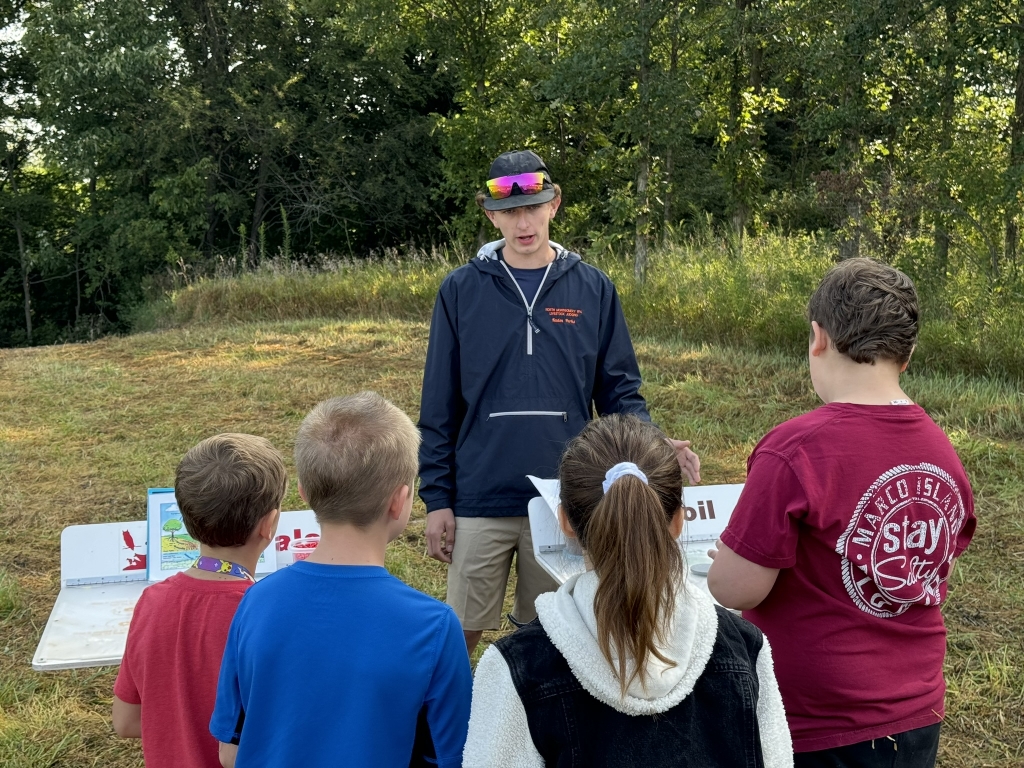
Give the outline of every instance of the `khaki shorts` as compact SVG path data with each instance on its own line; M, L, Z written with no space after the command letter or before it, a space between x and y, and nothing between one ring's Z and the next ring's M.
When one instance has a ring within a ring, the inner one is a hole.
M517 622L526 623L536 618L535 601L540 594L556 590L559 585L535 560L528 517L456 517L455 543L448 572L446 603L452 607L466 631L495 630L499 628L505 593L514 553L517 553L516 562L517 584L512 615Z

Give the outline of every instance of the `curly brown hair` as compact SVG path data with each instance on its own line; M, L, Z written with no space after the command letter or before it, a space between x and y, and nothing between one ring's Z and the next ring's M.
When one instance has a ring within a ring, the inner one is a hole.
M873 363L878 359L907 363L916 344L919 327L919 307L917 294L912 280L900 270L868 258L855 258L841 261L825 275L810 299L807 311L808 320L817 322L827 333L835 349L858 363Z

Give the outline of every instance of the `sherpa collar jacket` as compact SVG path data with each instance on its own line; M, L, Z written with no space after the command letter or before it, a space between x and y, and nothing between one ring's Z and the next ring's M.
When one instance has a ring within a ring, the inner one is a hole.
M464 768L510 768L636 766L647 768L739 765L790 768L793 764L792 744L767 640L753 625L715 605L700 587L691 583L678 592L672 623L660 651L677 664L673 667L654 661L645 689L638 681L631 684L624 699L612 668L599 649L593 604L598 584L597 574L591 570L566 581L557 592L542 594L537 600L538 620L495 643L483 654L475 673L469 730L463 760Z
M592 415L632 412L649 421L645 400L638 392L642 380L615 287L605 274L554 242L556 254L531 305L527 303L501 257L504 239L484 245L472 261L450 273L440 286L432 316L420 410L420 495L429 511L449 507L460 517L526 516L528 502L536 494L526 476L554 477L566 442L577 435Z

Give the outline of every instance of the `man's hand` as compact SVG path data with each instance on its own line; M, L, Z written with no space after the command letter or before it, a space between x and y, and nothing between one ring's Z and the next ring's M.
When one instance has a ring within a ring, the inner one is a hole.
M442 562L450 564L452 560L451 555L454 547L456 522L453 510L449 508L442 508L428 513L426 525L427 551L429 556Z
M677 459L681 469L691 485L700 483L700 460L698 455L690 449L691 441L682 441L669 438L668 441L676 452Z

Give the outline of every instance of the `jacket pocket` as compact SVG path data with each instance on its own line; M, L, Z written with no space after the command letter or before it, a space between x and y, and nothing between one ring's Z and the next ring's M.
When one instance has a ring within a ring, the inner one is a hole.
M504 400L482 407L456 454L456 499L480 508L508 506L510 500L528 500L537 493L525 475L549 478L556 476L561 455L567 442L580 432L586 420L576 413L566 398L524 398ZM522 513L526 515L526 505L524 501Z
M567 422L568 413L565 411L550 411L528 410L520 411L506 411L489 413L487 419L503 417L517 417L530 416L553 417L561 417L563 422Z

